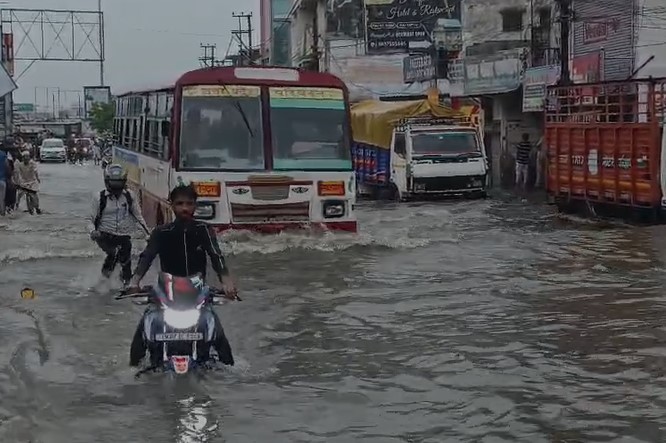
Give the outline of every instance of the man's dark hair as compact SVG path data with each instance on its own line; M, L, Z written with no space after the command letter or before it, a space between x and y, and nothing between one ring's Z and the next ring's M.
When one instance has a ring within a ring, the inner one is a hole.
M184 197L188 199L191 199L195 201L198 199L198 195L195 189L191 184L187 185L181 184L172 189L169 195L169 201L172 202L179 197Z
M523 133L522 136L522 140L526 142L529 141L529 134L527 133Z

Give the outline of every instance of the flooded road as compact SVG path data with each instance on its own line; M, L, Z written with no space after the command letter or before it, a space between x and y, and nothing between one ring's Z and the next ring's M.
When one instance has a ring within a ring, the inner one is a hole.
M286 235L263 237L240 233L225 237L224 248L239 282L243 302L224 305L220 313L239 364L232 370L198 379L174 380L159 375L135 380L127 365L129 344L142 308L113 300L98 275L102 257L89 240L85 228L91 193L102 187L101 172L93 166L41 165L44 216L0 219L0 441L25 443L156 442L523 442L666 442L666 367L664 282L666 250L663 228L604 227L558 219L549 208L499 200L401 205L361 205L362 234L357 237ZM18 291L28 284L39 294L36 300L20 300Z

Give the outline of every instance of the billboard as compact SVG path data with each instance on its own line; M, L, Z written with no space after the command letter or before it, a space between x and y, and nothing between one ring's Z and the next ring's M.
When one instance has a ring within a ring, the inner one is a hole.
M110 87L106 86L88 86L83 88L85 100L84 103L84 113L86 119L90 119L90 113L95 103L102 103L106 104L111 102L111 96Z
M407 52L409 48L409 42L417 42L429 40L437 19L456 19L461 20L461 0L365 0L366 16L366 41L368 54L381 54L403 52Z

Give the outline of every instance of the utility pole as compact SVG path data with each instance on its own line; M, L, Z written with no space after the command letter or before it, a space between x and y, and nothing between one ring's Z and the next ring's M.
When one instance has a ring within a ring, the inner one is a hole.
M560 10L560 32L561 47L560 56L561 70L560 85L567 85L571 84L571 77L569 69L569 65L570 47L569 42L570 34L571 12L571 0L557 0Z
M238 29L231 31L233 36L239 41L239 49L238 53L239 59L239 63L243 66L248 66L253 64L252 31L253 31L252 22L252 13L232 13L233 18L238 18ZM247 44L244 40L243 36L247 36ZM245 25L243 22L245 19Z
M217 66L217 60L215 56L216 48L216 44L200 44L200 48L202 49L203 53L201 57L198 57L202 67L211 68Z
M100 57L100 86L105 86L105 69L104 65L105 61L105 54L104 31L104 21L102 7L102 0L98 0L99 27Z
M319 39L319 28L318 13L316 5L315 7L313 17L313 34L312 55L313 61L312 66L312 70L318 72L320 69L320 62Z

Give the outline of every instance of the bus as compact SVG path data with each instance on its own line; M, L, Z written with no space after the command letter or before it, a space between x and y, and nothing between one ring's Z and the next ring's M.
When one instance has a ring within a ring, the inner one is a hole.
M113 161L124 166L128 172L128 180L139 196L146 221L153 226L170 221L172 217L167 198L170 189L179 184L193 184L199 196L196 217L209 223L218 231L237 229L272 233L294 228L311 228L335 231L357 232L357 220L354 212L356 188L351 149L352 141L348 92L343 82L332 74L273 67L214 67L187 72L172 85L146 90L131 91L117 96L115 102Z

